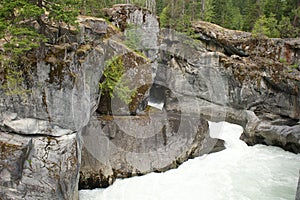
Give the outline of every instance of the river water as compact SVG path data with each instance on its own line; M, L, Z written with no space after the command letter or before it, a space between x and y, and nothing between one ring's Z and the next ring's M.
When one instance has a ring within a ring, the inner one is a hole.
M80 200L184 200L286 200L295 200L295 196L297 187L300 165L300 154L295 154L287 152L279 148L261 145L247 146L243 141L239 140L242 130L240 126L223 122L219 123L210 123L211 136L220 138L226 141L226 149L220 152L215 153L191 159L183 164L177 169L170 170L164 173L153 173L143 176L130 178L122 180L118 180L111 186L105 189L83 190L80 191Z

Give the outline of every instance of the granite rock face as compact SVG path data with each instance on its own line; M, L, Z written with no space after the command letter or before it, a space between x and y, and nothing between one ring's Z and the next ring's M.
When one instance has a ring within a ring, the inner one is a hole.
M183 106L190 98L186 98L186 93L177 92L177 86L181 86L188 90L192 89L191 84L184 77L184 73L177 69L172 69L161 60L161 47L159 43L159 30L157 18L148 11L135 6L121 4L105 11L112 22L123 31L126 38L123 42L145 54L149 59L142 58L134 53L129 53L127 49L116 41L120 41L120 35L114 35L109 40L110 52L114 52L122 58L125 68L125 76L132 88L138 88L138 97L133 99L133 104L137 105L138 109L131 110L132 104L127 105L116 98L109 99L102 95L97 112L103 115L109 113L113 116L94 116L82 134L83 139L82 164L80 175L80 188L108 187L117 178L122 178L149 173L154 171L161 172L176 167L181 163L190 158L214 151L215 144L220 151L224 147L222 142L209 137L207 122L200 117L200 113L193 112L192 116ZM160 94L165 98L165 107L163 111L146 108L149 97L150 86L154 84L164 88ZM136 44L129 43L131 34L142 39ZM110 104L111 112L106 112L106 104ZM197 108L197 103L192 106Z

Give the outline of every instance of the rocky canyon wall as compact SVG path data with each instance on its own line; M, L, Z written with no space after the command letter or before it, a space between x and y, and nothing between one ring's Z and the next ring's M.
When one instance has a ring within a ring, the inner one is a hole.
M254 38L250 33L228 30L206 22L197 22L193 23L194 35L190 37L172 30L160 29L158 19L148 11L125 3L106 10L107 17L113 25L101 19L79 15L80 33L70 35L71 41L54 45L46 44L45 59L32 62L33 66L26 80L23 84L28 91L21 95L6 95L5 90L0 89L0 143L1 147L0 162L0 199L77 199L79 175L81 188L107 187L118 177L127 177L148 173L153 171L160 172L176 167L187 159L222 149L222 141L210 138L207 120L216 121L226 121L244 126L242 138L249 144L261 143L278 146L296 153L300 153L300 96L299 92L300 82L299 60L300 44L298 39L289 40L260 38ZM121 59L124 69L124 83L128 88L136 91L129 104L102 94L99 90L99 83L108 61L116 57ZM148 105L152 97L164 109L160 110Z
M124 178L138 175L142 175L151 172L162 172L175 167L190 158L214 151L223 147L223 142L209 137L208 123L198 114L190 114L180 109L175 110L169 109L160 110L155 108L147 107L150 95L150 91L154 84L158 84L154 77L165 73L161 67L161 63L158 59L160 50L159 35L160 30L157 18L148 11L131 5L117 5L106 11L108 16L112 23L124 31L124 38L123 43L128 44L126 37L130 37L131 32L140 39L136 45L128 45L136 49L128 49L117 42L122 40L122 35L115 35L110 38L112 44L110 47L112 52L116 52L123 61L123 65L125 69L124 76L128 83L128 88L137 88L137 93L133 99L132 103L128 105L116 97L111 99L101 97L99 108L82 134L84 144L82 154L82 163L79 187L84 188L106 187L111 184L117 178ZM171 101L175 104L180 106L182 102L178 99L174 99L172 90L169 89L175 87L174 82L164 81L162 85L166 90L159 94L166 97L166 101ZM104 108L110 103L110 115L103 115L108 111ZM177 76L183 76L182 72L177 72ZM176 76L176 71L169 71ZM141 53L148 56L146 58L141 55ZM171 104L165 102L167 106ZM132 105L137 103L137 107Z
M44 60L35 62L37 66L32 66L29 79L29 86L26 82L22 83L28 91L21 95L6 95L5 90L1 90L0 107L0 142L1 146L0 175L0 199L78 199L78 185L81 155L81 149L80 134L89 121L91 114L98 104L98 86L104 63L104 45L96 42L90 43L73 41L73 43L64 43L60 45L47 45ZM79 17L82 31L77 40L88 40L92 35L95 42L103 37L102 31L106 32L107 23L102 19ZM97 30L102 33L97 34Z

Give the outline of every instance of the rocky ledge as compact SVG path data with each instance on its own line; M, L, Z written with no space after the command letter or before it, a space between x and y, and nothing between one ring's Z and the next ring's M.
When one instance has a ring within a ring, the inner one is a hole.
M226 101L222 103L223 109L218 109L217 104L221 102L212 101L213 105L217 110L224 110L224 105L227 111L226 120L230 122L239 124L244 127L244 133L241 138L251 145L259 143L278 146L292 152L299 153L300 151L300 87L300 39L280 39L258 38L253 37L250 33L225 29L216 25L205 22L195 22L193 25L195 32L195 37L202 42L207 50L218 52L219 69L217 69L219 76L226 85L226 92L224 93Z

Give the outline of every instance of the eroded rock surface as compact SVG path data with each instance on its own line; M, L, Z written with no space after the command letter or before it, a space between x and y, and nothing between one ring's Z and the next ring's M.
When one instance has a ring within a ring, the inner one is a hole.
M143 174L153 171L164 171L174 167L191 157L214 151L214 146L220 147L219 142L209 137L207 119L213 121L226 121L242 125L244 129L243 139L250 144L262 143L270 145L275 145L296 153L300 153L300 129L299 125L300 111L300 72L293 66L299 65L300 43L298 39L288 40L260 38L253 38L250 33L229 30L204 22L197 22L192 25L195 31L194 40L172 30L159 30L157 18L146 10L128 4L116 6L106 11L112 23L124 31L125 35L103 20L91 17L79 16L80 34L70 32L69 43L58 40L58 45L46 44L45 59L41 61L33 61L33 70L26 73L31 75L25 85L29 92L22 95L7 96L1 88L0 93L0 142L1 146L0 175L0 199L76 199L79 169L81 173L80 187L84 188L105 187L111 184L116 177L126 177ZM131 106L111 100L111 110L105 111L116 116L98 117L93 111L101 109L105 100L99 104L99 82L106 62L116 56L121 56L124 63L130 87L138 86L138 92ZM164 106L163 111L147 108L150 84L161 86ZM135 25L134 31L142 38L138 44L130 48L125 45L130 39L129 27ZM82 165L80 169L81 149L80 136L83 131ZM57 42L54 33L49 35L50 41ZM132 50L138 50L146 55L149 59Z
M206 121L195 116L184 116L179 113L173 113L160 111L156 110L143 116L118 116L93 118L85 130L83 134L84 147L83 151L80 184L80 188L102 187L106 187L112 183L115 178L124 178L138 175L142 175L151 172L162 172L177 166L188 159L211 152L218 140L210 138L209 134L208 125Z
M160 56L161 46L158 46L159 37L158 20L149 11L130 5L117 5L106 11L112 22L123 31L126 39L132 32L142 38L135 47L149 58L149 61L133 53L128 53L128 49L116 42L122 37L116 35L109 40L111 52L115 52L128 62L124 63L126 79L132 86L138 88L138 98L134 98L132 103L127 105L116 98L109 99L101 99L98 110L100 114L111 114L112 116L93 117L83 134L84 147L82 154L82 163L80 183L80 188L108 187L117 177L121 178L144 174L155 171L160 172L176 167L187 159L224 148L222 141L209 137L207 123L200 117L200 113L193 112L192 116L187 110L181 109L189 98L185 98L185 93L176 92L176 86L185 87L186 91L191 89L191 85L184 77L184 73L177 69L173 69L162 62ZM150 87L154 83L164 88L160 95L165 96L165 109L161 111L146 107L148 101ZM111 104L111 112L105 112L106 103ZM140 106L132 112L132 104ZM197 103L192 106L197 108ZM213 148L217 143L217 149ZM131 114L138 116L129 116Z
M300 112L300 71L293 66L299 65L299 39L288 40L278 39L255 39L248 33L238 31L228 30L206 22L198 22L193 25L195 32L194 36L197 40L188 39L177 33L168 31L163 32L165 41L163 41L164 49L172 56L163 56L165 64L173 68L177 68L184 72L186 78L192 83L193 91L185 89L182 86L178 92L189 96L191 102L195 101L200 102L200 109L195 112L200 112L205 118L214 121L226 121L242 125L244 129L243 139L250 144L261 143L271 145L279 146L285 149L296 153L300 153L300 131L299 126ZM192 102L191 105L183 104L186 107L192 106ZM194 45L185 46L188 44L198 44ZM172 80L178 81L178 79L174 78ZM172 38L171 43L169 38Z
M77 35L69 36L75 40L71 43L62 43L58 45L47 44L44 61L36 61L32 56L32 70L24 85L29 91L21 95L6 95L4 90L0 89L0 142L1 146L0 161L0 199L78 199L78 185L81 155L81 145L79 137L82 129L88 123L91 113L97 108L99 95L99 82L104 64L104 45L99 41L91 43L91 30L95 38L101 39L104 35L103 31L94 32L97 30L103 30L99 25L107 26L106 22L101 19L93 19L80 17L80 24L82 31Z
M0 132L1 156L0 167L1 165L0 173L1 177L0 182L0 191L1 199L77 199L78 197L77 191L78 187L77 183L79 170L80 148L76 134L66 135L57 138L49 136L45 137L40 136L34 137L26 137L15 134Z

